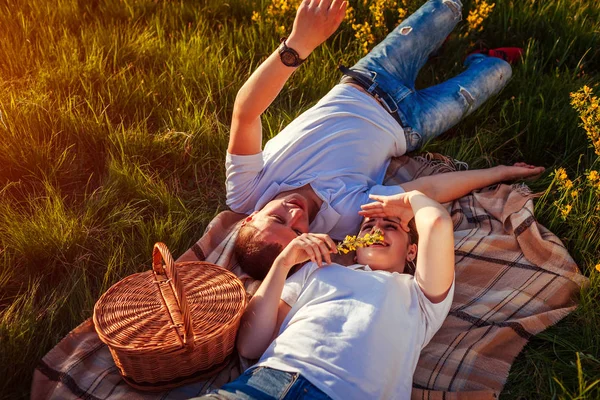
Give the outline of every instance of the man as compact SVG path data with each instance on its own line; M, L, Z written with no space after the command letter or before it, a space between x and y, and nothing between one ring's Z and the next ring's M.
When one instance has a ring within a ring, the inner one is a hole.
M239 91L234 106L226 163L227 203L233 211L250 214L243 222L235 245L235 255L242 268L255 279L263 279L279 252L295 237L306 232L328 233L333 239L341 239L348 233L357 231L361 221L360 206L369 201L369 195L391 195L412 190L419 190L438 202L450 201L481 187L509 179L521 178L539 174L544 169L521 164L510 167L502 166L484 170L467 171L423 178L400 186L381 186L390 158L417 149L424 142L440 134L457 123L505 85L511 76L511 66L504 60L479 53L470 55L465 62L467 70L456 77L438 85L417 92L414 87L416 75L431 53L439 47L460 19L462 6L459 0L430 0L403 22L366 56L350 69L342 68L346 77L314 106L291 123L262 149L261 115L273 101L291 75L306 58L338 28L345 15L347 2L339 0L304 0L299 7L290 36L257 69ZM519 49L504 49L509 59L519 57Z

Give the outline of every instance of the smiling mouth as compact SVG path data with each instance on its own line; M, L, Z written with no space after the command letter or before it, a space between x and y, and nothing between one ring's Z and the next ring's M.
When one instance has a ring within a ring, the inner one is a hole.
M385 243L375 243L377 244L373 244L367 247L380 247L384 248L385 247L389 247L389 244Z

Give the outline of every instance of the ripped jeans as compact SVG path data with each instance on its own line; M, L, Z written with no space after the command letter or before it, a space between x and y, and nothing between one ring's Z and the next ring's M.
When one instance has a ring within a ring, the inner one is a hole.
M407 140L407 151L415 150L425 142L439 135L458 123L461 119L470 114L491 96L499 91L506 85L512 74L511 67L506 61L481 54L472 54L466 58L464 64L467 68L463 73L440 84L421 90L415 90L415 81L418 73L432 52L439 48L461 18L462 12L462 3L458 0L430 0L397 27L365 57L360 60L350 69L364 76L393 98L398 107L398 112Z

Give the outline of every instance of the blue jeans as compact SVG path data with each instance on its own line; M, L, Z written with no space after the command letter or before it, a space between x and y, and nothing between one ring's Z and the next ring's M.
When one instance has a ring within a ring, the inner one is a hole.
M462 12L462 3L458 0L430 0L397 27L366 56L357 62L351 69L368 77L381 89L393 98L397 105L407 140L407 151L415 150L425 142L439 135L453 126L476 109L491 96L504 87L512 75L510 64L503 60L479 54L474 54L467 57L464 64L467 68L463 73L440 84L421 90L415 90L415 79L432 52L439 48L461 18Z
M330 400L332 399L316 387L298 373L292 373L266 367L259 366L250 368L235 380L208 394L191 400L207 399L232 400L288 400L301 399Z

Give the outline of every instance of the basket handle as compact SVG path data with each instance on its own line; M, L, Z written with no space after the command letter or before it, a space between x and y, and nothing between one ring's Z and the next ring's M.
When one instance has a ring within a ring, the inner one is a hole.
M192 326L191 316L184 288L178 276L177 268L175 267L175 263L171 254L167 247L164 243L159 242L154 245L153 252L153 269L156 274L166 275L172 288L176 298L178 306L183 318L184 335L183 342L185 347L193 346L194 342L194 336ZM166 263L166 268L163 268L162 260ZM168 309L169 313L173 315L172 309Z

